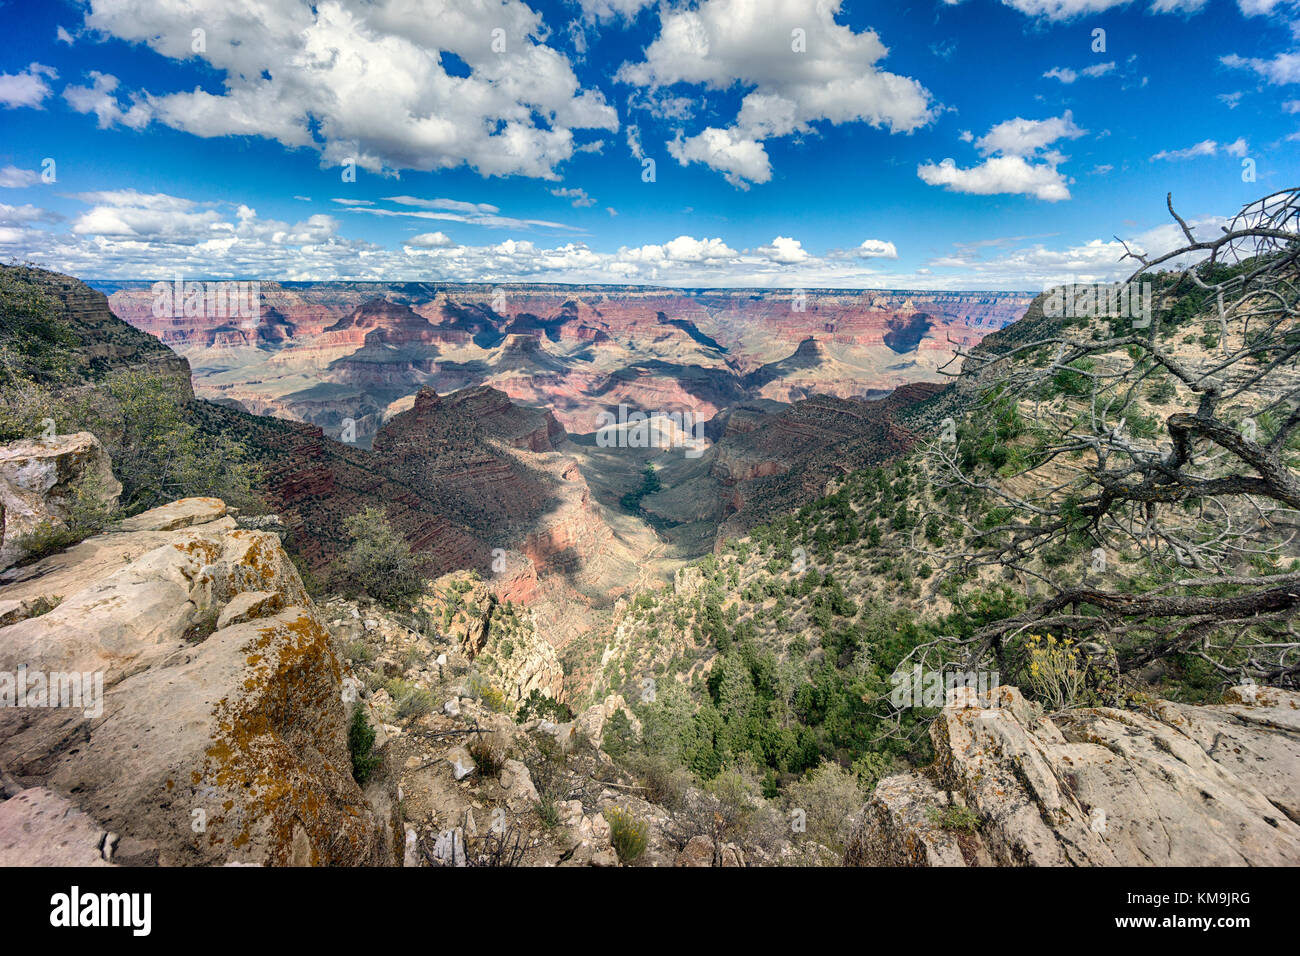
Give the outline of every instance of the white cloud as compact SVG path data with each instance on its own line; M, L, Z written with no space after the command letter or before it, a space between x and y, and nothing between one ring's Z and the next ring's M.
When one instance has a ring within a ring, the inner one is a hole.
M72 35L62 26L58 25L56 28L56 42L61 42L71 46L74 42Z
M32 205L0 206L0 255L31 260L73 275L128 279L168 278L179 272L192 277L239 277L269 280L321 280L344 279L381 281L633 283L685 287L956 289L1035 289L1050 281L1100 281L1125 277L1134 264L1118 262L1124 248L1112 239L1075 242L1060 248L1022 244L1042 237L1028 236L969 242L911 272L883 272L872 266L888 262L892 243L871 239L856 248L815 255L792 238L779 236L754 251L738 251L720 237L679 236L667 242L601 251L577 240L549 245L515 238L485 245L461 245L436 232L412 236L389 248L342 234L340 222L321 214L296 223L262 217L248 205L202 202L170 195L114 190L72 195L92 208L63 232L35 225L61 217ZM1171 223L1129 239L1139 249L1158 254L1181 244L1181 232ZM1197 234L1212 234L1225 219L1190 219ZM862 249L881 254L862 258Z
M1087 133L1073 122L1072 113L1068 110L1060 117L1055 117L1044 120L1028 120L1018 117L995 125L987 134L975 141L976 148L985 156L1000 154L1006 156L1028 157L1059 139L1075 139Z
M1293 0L1238 0L1238 6L1243 15L1249 17L1260 15L1270 15L1274 9L1293 2Z
M789 237L776 236L769 245L760 247L756 251L772 261L780 264L791 265L807 261L810 257L809 253L803 249L800 241Z
M596 204L597 200L589 196L584 189L576 188L554 188L550 190L551 194L559 198L570 199L574 208L583 208L592 206Z
M874 31L858 32L835 22L842 0L703 0L694 8L661 7L659 32L639 63L624 63L615 78L652 91L682 83L711 90L748 89L733 124L724 128L712 126L690 136L680 129L667 149L683 166L696 161L723 173L734 186L770 181L772 175L764 140L809 132L818 120L838 124L862 122L894 132L910 132L931 122L935 113L930 94L918 81L878 68L888 51Z
M383 217L402 217L438 221L455 222L494 228L530 229L534 228L571 229L565 224L549 220L523 219L499 215L499 207L486 203L476 203L444 198L428 199L403 195L384 197L384 202L390 202L400 207L396 209L378 206L371 201L335 197L334 202L345 206L348 211Z
M879 258L896 259L898 254L894 243L877 239L866 239L854 251L859 258Z
M20 188L38 184L41 180L40 175L34 171L22 169L12 165L7 165L0 170L0 188Z
M945 186L950 191L977 195L1022 194L1053 202L1070 198L1069 190L1063 178L1051 163L1033 164L1018 156L993 157L974 167L960 169L950 157L937 164L924 164L918 167L918 176L929 185Z
M640 161L644 159L645 155L640 135L640 128L636 125L629 125L626 130L626 139L628 147L634 159Z
M1081 77L1094 78L1106 75L1116 70L1116 63L1111 61L1090 66L1078 71L1068 68L1056 67L1044 73L1042 77L1059 79L1063 84L1072 84Z
M1190 159L1217 155L1220 150L1237 157L1244 156L1248 150L1248 146L1244 138L1240 138L1230 143L1221 144L1211 139L1204 140L1186 148L1174 150L1163 150L1151 156L1151 161L1182 161Z
M0 224L8 226L23 226L40 221L57 221L63 217L31 204L25 204L18 206L0 203Z
M1291 100L1283 102L1283 109L1288 113L1293 114L1300 113L1300 100Z
M946 187L950 191L978 195L1021 194L1052 202L1070 199L1068 183L1057 167L1068 158L1058 151L1045 149L1057 140L1078 138L1088 132L1075 124L1069 110L1063 116L1040 120L1028 120L1018 117L996 125L973 144L986 159L975 167L961 168L949 157L937 164L925 163L918 166L918 176L927 184Z
M762 143L736 129L724 129L709 127L695 136L685 139L679 129L676 139L667 144L669 154L684 166L692 162L699 162L723 173L728 182L739 188L748 189L750 183L764 183L771 179L771 171L768 155Z
M485 176L519 175L556 179L556 168L574 155L574 130L618 128L617 116L599 91L582 89L567 58L546 44L547 32L540 16L520 0L482 0L473 4L442 4L435 15L411 0L380 0L350 9L338 0L309 4L284 0L188 0L183 5L164 0L91 0L86 26L177 60L191 60L191 28L200 22L206 30L207 50L197 56L224 78L224 92L193 91L137 94L153 120L199 136L253 135L320 151L322 166L337 166L354 159L360 168L379 173L408 169L427 171L469 165ZM440 53L449 51L470 68L468 77L447 73ZM140 117L134 107L119 116L103 105L97 112L102 123Z
M417 248L431 249L436 248L449 248L455 246L454 241L441 231L418 234L405 241L405 245Z
M1233 54L1221 57L1221 62L1230 68L1247 69L1253 71L1269 84L1278 85L1300 83L1300 52L1288 52L1279 54L1270 60L1255 58L1246 58Z
M950 281L974 283L972 287L1037 290L1056 284L1074 282L1084 283L1118 281L1129 277L1140 265L1131 258L1124 258L1126 251L1123 243L1114 239L1095 239L1070 244L1062 248L1051 248L1040 243L1000 251L1016 239L959 245L957 254L939 257L926 264L935 268L958 270ZM1186 241L1179 227L1172 220L1127 238L1129 249L1151 256L1161 255L1184 246ZM1189 226L1197 238L1206 239L1215 235L1228 220L1223 217L1189 217ZM1000 249L996 254L986 257L980 251L980 247Z
M33 61L27 69L16 74L0 73L0 106L7 108L16 108L27 107L40 108L45 98L51 94L51 90L46 80L57 78L57 71L53 68Z
M91 71L89 75L92 81L90 86L67 86L64 91L64 98L75 111L82 113L92 113L96 115L99 128L103 129L119 124L138 130L146 127L152 118L153 110L148 104L137 99L124 111L116 95L119 80L114 75Z
M578 0L586 18L591 21L606 23L616 19L633 20L641 10L653 4L655 0Z
M1132 0L1001 0L1005 4L1028 16L1053 21L1066 21L1104 12L1114 8L1128 5ZM1155 13L1192 14L1200 11L1208 0L1153 0L1148 12Z

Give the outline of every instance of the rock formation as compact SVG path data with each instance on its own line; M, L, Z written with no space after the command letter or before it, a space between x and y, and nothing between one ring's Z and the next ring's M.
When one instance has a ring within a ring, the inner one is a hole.
M326 629L275 533L240 529L216 499L187 499L135 516L116 530L2 576L0 601L53 608L33 616L13 615L0 632L0 686L12 705L0 708L0 764L15 795L0 806L0 863L55 863L89 855L86 839L96 829L117 835L115 863L379 865L394 860L396 833L391 804L382 791L364 794L350 776L342 671ZM36 816L51 839L39 842L18 836Z
M930 727L937 761L926 771L885 779L877 787L849 846L845 862L858 865L1166 866L1297 865L1300 854L1300 693L1251 686L1236 688L1224 705L1195 706L1156 701L1147 712L1090 707L1046 718L1013 687L1000 687L992 694L996 707L981 708L963 687Z
M79 502L89 496L106 511L115 505L122 489L113 475L108 455L97 438L88 431L73 434L11 443L0 448L0 531L4 539L0 547L0 570L7 568L26 555L21 538L43 528L50 531L65 530Z

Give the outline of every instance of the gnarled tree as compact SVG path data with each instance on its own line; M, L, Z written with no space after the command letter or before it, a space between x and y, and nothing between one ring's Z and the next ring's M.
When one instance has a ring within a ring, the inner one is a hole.
M1250 203L1212 239L1200 239L1167 202L1186 242L1160 257L1124 247L1138 266L1122 292L1150 291L1152 310L1107 308L1130 300L1107 289L1069 287L1038 298L1026 318L961 355L964 365L956 388L970 409L960 424L951 421L926 448L927 469L946 500L962 505L936 514L953 532L937 554L950 572L978 577L1018 577L1029 594L1027 611L985 628L965 651L971 663L993 654L1004 663L1030 631L1113 645L1121 671L1139 668L1173 654L1199 656L1227 682L1249 679L1295 686L1300 678L1300 638L1293 625L1300 602L1300 373L1300 190L1288 189Z

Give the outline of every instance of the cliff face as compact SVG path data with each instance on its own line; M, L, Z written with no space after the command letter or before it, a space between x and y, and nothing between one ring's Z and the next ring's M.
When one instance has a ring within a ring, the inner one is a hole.
M28 267L0 265L0 269L6 270L54 301L59 325L69 339L70 356L82 378L95 381L110 371L137 371L161 374L174 379L185 390L191 390L189 364L155 337L129 325L114 315L104 294L69 276Z

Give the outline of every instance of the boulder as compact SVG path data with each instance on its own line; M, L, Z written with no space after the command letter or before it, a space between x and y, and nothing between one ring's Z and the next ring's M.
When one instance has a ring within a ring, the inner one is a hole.
M106 511L115 506L122 487L112 474L109 457L98 439L88 431L44 439L15 441L0 447L0 526L4 530L0 545L0 569L8 568L27 554L20 540L43 525L63 530L82 496L93 496Z
M714 862L715 850L713 841L710 837L703 835L696 835L690 839L676 857L673 866L682 867L712 867Z
M119 834L134 859L176 864L392 864L402 859L393 801L370 801L351 777L342 669L326 629L275 534L237 529L229 517L163 531L186 506L136 523L137 530L103 535L24 570L23 579L0 588L0 600L21 600L54 588L65 598L50 611L0 628L0 673L13 673L21 664L31 673L89 679L80 688L94 692L77 706L0 707L0 764L27 786L40 785L91 813L101 828ZM222 507L196 509L209 516L225 514Z

